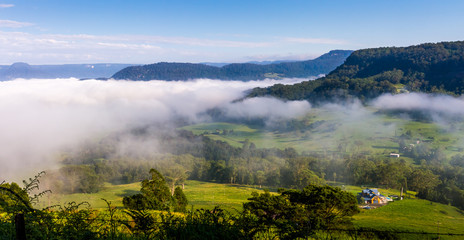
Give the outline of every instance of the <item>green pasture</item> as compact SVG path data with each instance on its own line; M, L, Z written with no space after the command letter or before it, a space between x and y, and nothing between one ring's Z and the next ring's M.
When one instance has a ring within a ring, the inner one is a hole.
M250 197L253 191L260 192L264 190L257 187L241 185L212 183L189 180L185 185L184 192L189 202L189 207L196 209L202 208L211 209L218 206L228 210L241 209L243 203ZM140 183L136 183L120 185L113 185L106 182L104 189L97 193L86 194L82 193L70 194L48 194L42 198L37 207L42 208L46 206L58 205L62 205L73 201L77 203L84 202L88 202L92 208L98 209L102 209L107 207L106 203L101 198L111 201L115 207L123 207L122 200L124 196L132 195L138 193L140 189Z
M299 130L285 131L270 130L270 128L241 124L221 122L197 124L183 127L183 129L191 131L195 134L203 134L215 140L225 141L236 147L241 147L246 140L252 142L259 148L276 148L283 149L291 147L300 152L316 152L324 154L338 153L343 154L357 154L361 153L372 155L388 157L390 153L399 153L398 142L400 136L406 136L406 145L428 144L430 148L439 149L449 157L462 152L464 144L464 123L457 121L446 124L440 124L424 121L415 121L408 119L377 112L374 108L361 108L359 112L336 109L330 110L314 109L307 115L298 119L300 126ZM402 156L403 160L412 163L412 159Z
M358 227L366 227L381 230L390 230L409 231L435 233L439 231L443 233L464 234L464 212L454 207L419 199L406 199L401 201L395 201L385 206L379 208L368 210L363 210L358 214L354 216L354 224Z

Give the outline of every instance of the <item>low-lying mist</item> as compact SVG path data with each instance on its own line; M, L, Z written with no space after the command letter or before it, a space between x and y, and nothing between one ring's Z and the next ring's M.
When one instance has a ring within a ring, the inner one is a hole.
M12 81L0 82L0 147L0 180L19 180L43 170L55 167L60 158L60 151L65 148L69 149L87 139L96 139L114 132L120 132L147 125L167 127L170 125L175 126L175 121L194 123L209 121L208 117L202 113L209 109L217 107L228 109L230 114L239 114L251 117L274 117L284 118L293 117L310 109L310 105L306 102L295 103L266 98L235 103L231 102L244 96L246 90L256 87L265 87L278 83L291 84L308 79L293 79L254 81L247 82L200 79L189 81L110 81L67 79L35 79L29 80L19 79ZM135 146L145 146L139 141L129 138L122 141L121 151L127 151ZM152 144L149 148L157 148ZM152 138L151 143L157 143Z
M211 116L204 113L211 109L220 109L223 115L230 118L262 118L268 125L277 124L282 120L300 117L315 111L307 101L284 101L273 98L256 98L234 101L244 97L247 90L257 87L265 87L278 83L291 84L307 79L292 79L253 81L249 82L200 79L189 81L108 81L68 79L19 80L0 82L0 147L0 181L17 181L31 176L40 171L57 167L64 149L71 149L84 141L95 140L116 132L129 132L133 129L149 126L152 133L174 127L178 127L178 123L191 124L212 121ZM357 101L346 103L328 103L319 108L332 113L341 122L355 122L361 126L365 123L372 128L391 128L392 133L395 126L384 124L381 117L376 116L372 108L380 110L419 110L428 114L438 123L445 124L448 117L464 116L464 100L457 97L415 94L383 95L370 102L367 107ZM127 133L124 138L119 140L117 153L128 155L146 152L152 153L157 151L156 133L153 138L137 138ZM356 129L344 129L347 138ZM376 129L360 128L366 134Z

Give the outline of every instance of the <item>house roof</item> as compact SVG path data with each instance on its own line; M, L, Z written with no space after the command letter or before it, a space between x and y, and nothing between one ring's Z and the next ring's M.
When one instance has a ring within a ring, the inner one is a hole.
M369 194L369 195L371 194L378 195L380 194L378 190L376 189L365 189L361 191L363 192L361 193L365 194Z

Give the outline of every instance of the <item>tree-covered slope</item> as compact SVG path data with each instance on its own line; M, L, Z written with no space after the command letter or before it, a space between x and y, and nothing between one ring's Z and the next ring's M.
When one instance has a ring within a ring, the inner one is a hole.
M197 78L210 78L228 80L254 80L263 79L269 77L277 78L282 77L305 77L316 76L322 74L326 74L331 71L344 62L346 58L350 55L352 51L346 50L334 50L313 60L293 62L285 62L265 65L248 63L238 64L229 64L222 67L216 67L203 64L181 63L167 63L165 62L141 66L128 67L114 74L111 78L118 79L143 80L185 80Z
M337 68L325 77L314 81L310 81L288 86L278 84L268 88L258 88L253 90L249 96L257 96L270 95L285 99L296 100L306 99L315 102L327 99L357 97L362 99L375 97L383 93L394 93L398 91L398 86L402 86L409 91L436 92L444 92L456 94L462 94L464 90L464 41L454 42L430 43L407 47L389 47L359 50L354 52L346 59L345 63Z

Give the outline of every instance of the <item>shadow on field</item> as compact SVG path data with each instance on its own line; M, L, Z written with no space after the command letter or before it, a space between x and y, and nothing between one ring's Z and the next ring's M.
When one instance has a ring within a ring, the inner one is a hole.
M116 196L123 197L130 196L140 193L140 191L128 189L123 190L123 193L116 194L118 195Z
M372 145L372 148L383 149L389 149L398 150L398 147L384 146L378 146Z
M261 188L257 186L246 185L232 184L226 184L226 186L233 187L239 189L251 190L262 191L266 189L270 191L271 192L277 192L278 190L277 188L273 187L262 186ZM251 197L251 193L250 191L250 195Z

